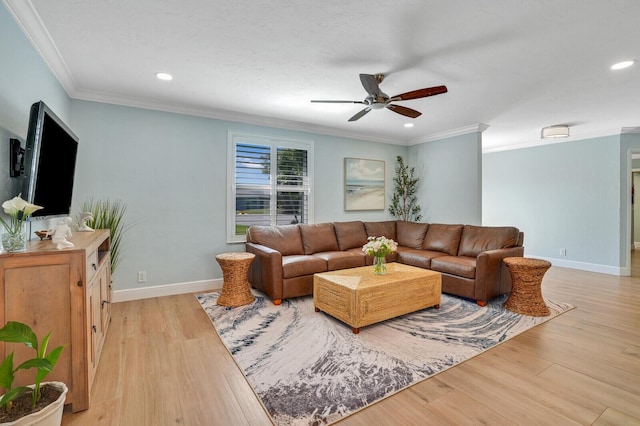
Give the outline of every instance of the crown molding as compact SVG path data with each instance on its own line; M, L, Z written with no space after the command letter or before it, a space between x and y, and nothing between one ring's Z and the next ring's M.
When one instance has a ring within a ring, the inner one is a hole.
M415 145L444 139L468 134L473 133L481 133L488 129L490 126L486 124L480 123L476 123L476 124L432 134L416 139L409 141L408 145Z
M22 31L57 79L70 97L73 97L76 87L74 79L61 55L30 0L3 0L7 8Z
M482 152L483 154L520 149L571 142L609 136L618 136L624 133L635 133L631 131L625 132L624 129L638 129L637 132L640 133L640 128L623 128L621 129L606 129L595 131L572 134L569 138L553 139L537 139L520 143L488 148L483 148Z
M120 96L102 92L82 90L75 93L73 99L153 110L157 111L209 118L246 124L263 126L295 131L320 134L330 136L406 146L406 141L385 137L375 136L307 123L270 117L249 114L226 110L207 108L199 108L190 106L180 105L133 97Z

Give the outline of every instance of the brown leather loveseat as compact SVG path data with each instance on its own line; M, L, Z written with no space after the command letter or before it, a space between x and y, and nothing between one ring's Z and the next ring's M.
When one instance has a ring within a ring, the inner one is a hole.
M398 251L388 256L387 260L442 272L442 292L475 300L479 305L484 306L488 300L511 291L511 279L508 271L501 261L506 257L524 256L523 233L514 227L491 227L455 224L433 224L399 221L367 222L351 221L342 222L272 226L255 225L248 228L246 240L246 251L257 255L249 270L248 278L252 286L268 295L277 306L283 299L313 294L313 277L315 273L369 265L373 264L373 258L364 254L362 248L369 236L384 236L398 242Z

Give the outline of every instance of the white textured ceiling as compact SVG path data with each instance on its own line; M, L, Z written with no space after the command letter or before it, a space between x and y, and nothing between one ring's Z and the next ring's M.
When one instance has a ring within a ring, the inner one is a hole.
M3 0L71 97L159 109L248 122L405 144L411 144L464 131L481 123L490 126L483 134L484 151L542 143L539 130L547 125L570 124L572 140L620 133L622 128L640 126L640 64L618 72L608 69L613 63L627 59L640 59L640 0L368 0L364 1L324 0L234 0ZM363 100L367 96L358 79L360 73L388 75L380 87L389 95L444 84L450 92L437 96L398 103L424 113L415 121L387 110L375 110L356 122L347 122L363 105L309 103L311 99ZM153 76L158 70L173 74L173 82L161 82ZM416 125L409 130L402 125L411 120Z

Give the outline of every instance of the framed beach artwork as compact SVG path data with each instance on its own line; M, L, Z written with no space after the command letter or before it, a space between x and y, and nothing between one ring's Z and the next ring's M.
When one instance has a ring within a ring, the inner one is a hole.
M344 158L345 174L345 210L385 210L385 162L380 160L374 160L354 158Z

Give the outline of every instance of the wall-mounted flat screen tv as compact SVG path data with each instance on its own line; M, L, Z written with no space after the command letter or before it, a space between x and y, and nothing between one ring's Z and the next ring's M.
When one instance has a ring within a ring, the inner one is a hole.
M51 110L43 101L32 104L24 157L24 170L22 190L22 198L29 202L44 207L31 215L35 219L41 219L59 216L69 216L71 208L78 142L78 138Z

